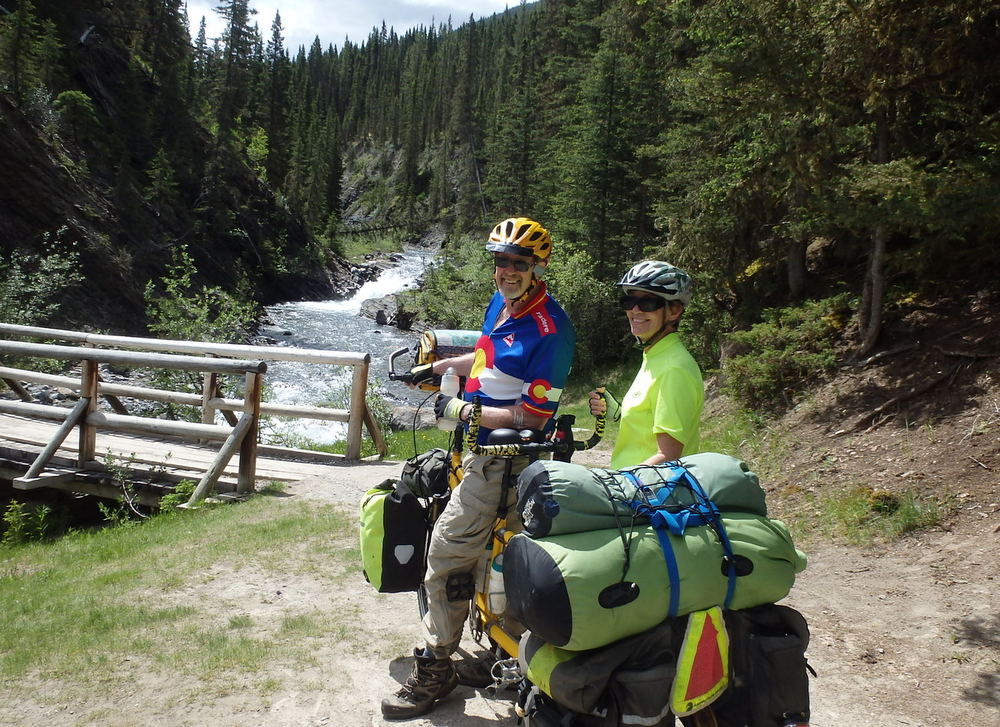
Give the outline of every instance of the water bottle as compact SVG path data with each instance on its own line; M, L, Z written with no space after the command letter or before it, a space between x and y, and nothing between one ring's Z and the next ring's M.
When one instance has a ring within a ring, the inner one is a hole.
M457 397L460 392L460 382L458 374L453 367L448 367L445 373L442 375L440 385L440 394L447 396ZM441 418L437 422L438 428L444 430L450 431L454 429L456 425L453 421Z
M506 598L503 579L503 554L499 553L493 560L490 568L487 599L490 610L493 614L501 614L505 611L506 605Z

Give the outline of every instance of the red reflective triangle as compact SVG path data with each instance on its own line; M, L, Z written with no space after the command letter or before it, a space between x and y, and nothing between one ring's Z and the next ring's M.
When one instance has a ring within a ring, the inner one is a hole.
M722 655L719 648L718 631L712 617L707 617L704 622L691 668L685 699L690 700L705 694L717 686L724 676Z

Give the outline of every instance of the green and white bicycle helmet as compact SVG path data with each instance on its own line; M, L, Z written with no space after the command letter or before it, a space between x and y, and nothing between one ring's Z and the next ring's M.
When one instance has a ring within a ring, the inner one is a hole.
M668 301L678 301L686 306L692 297L693 285L691 278L687 273L668 263L655 260L647 260L638 263L626 272L618 284L621 288L645 291L663 298Z

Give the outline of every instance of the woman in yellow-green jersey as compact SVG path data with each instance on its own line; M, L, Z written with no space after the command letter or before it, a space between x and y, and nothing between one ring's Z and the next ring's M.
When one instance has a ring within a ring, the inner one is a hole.
M616 469L643 464L658 464L700 451L699 425L704 396L703 380L699 367L678 336L677 326L692 293L692 279L683 271L665 262L649 260L636 264L622 278L618 284L622 291L620 306L627 316L632 334L643 351L642 364L622 403L619 433L612 455L611 466ZM604 408L604 401L592 391L590 401L592 413L600 413Z

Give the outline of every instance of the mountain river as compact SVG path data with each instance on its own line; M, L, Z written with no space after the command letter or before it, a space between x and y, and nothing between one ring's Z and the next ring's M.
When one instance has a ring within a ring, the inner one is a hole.
M370 352L372 358L368 377L392 405L404 403L416 404L427 395L412 391L398 382L388 382L388 357L395 350L405 347L412 349L420 334L380 325L360 314L362 302L415 287L418 279L434 259L435 251L409 247L403 254L402 260L384 271L376 280L365 283L351 299L337 301L299 302L280 304L266 308L270 322L261 328L261 333L278 341L278 345L340 351ZM353 368L279 361L270 363L268 367L266 401L285 404L321 405L328 402L337 407L345 407L349 396ZM347 424L306 419L275 422L263 430L264 440L306 438L319 444L328 444L345 436ZM410 356L403 356L397 365L400 371L412 364Z

